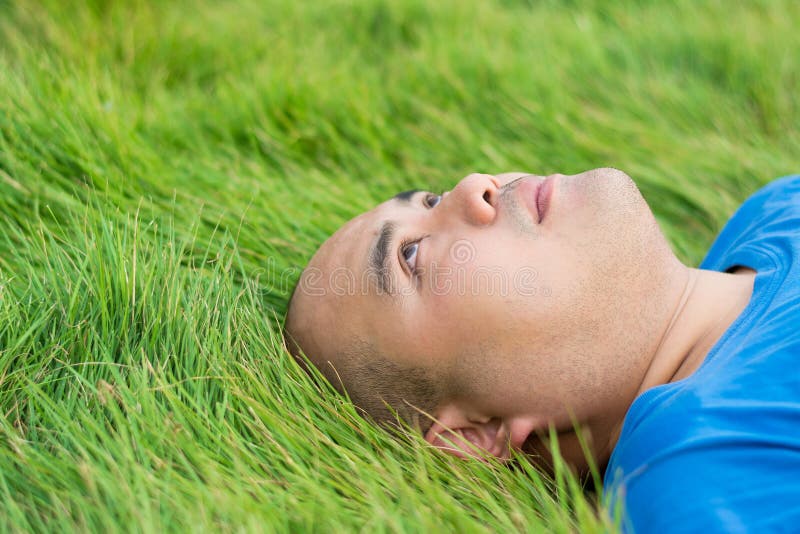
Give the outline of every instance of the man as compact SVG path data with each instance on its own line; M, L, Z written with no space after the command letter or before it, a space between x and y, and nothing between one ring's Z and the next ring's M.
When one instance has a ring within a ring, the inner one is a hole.
M746 202L724 229L699 270L682 265L672 253L644 199L628 175L614 169L599 169L576 175L472 174L444 194L404 192L344 225L319 249L302 275L287 314L286 333L295 354L301 351L338 387L377 422L392 420L392 412L419 427L430 444L459 456L492 455L505 460L513 450L546 457L544 434L555 430L562 456L579 468L586 468L585 451L606 467L605 489L612 498L624 500L627 525L653 531L709 528L726 531L800 523L800 305L800 175L776 181Z

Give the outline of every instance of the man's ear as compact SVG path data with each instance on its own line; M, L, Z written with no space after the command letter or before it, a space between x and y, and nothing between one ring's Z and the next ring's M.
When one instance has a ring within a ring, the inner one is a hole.
M501 419L468 415L460 408L450 403L437 412L437 417L425 436L427 442L443 451L461 458L472 457L480 458L487 454L502 459L508 459L510 455L507 430Z

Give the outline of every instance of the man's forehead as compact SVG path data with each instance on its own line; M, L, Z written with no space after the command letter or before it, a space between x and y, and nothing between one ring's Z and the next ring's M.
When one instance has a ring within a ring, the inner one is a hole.
M377 234L383 222L398 208L409 205L414 195L421 191L417 189L413 189L398 193L391 198L381 203L364 213L354 218L344 225L334 236L340 232L345 230L348 238L353 232L360 234L366 231L372 230Z
M378 234L384 221L388 219L398 204L395 196L368 211L357 216L346 223L329 238L320 248L313 258L309 265L324 270L347 266L355 268L363 265L367 246Z
M363 298L356 298L364 293L360 287L350 287L362 281L362 274L367 266L367 260L370 248L380 230L382 225L395 211L397 201L392 198L347 222L328 239L322 245L314 255L301 276L299 286L304 296L297 306L303 313L303 327L309 335L320 327L330 335L337 332L342 335L342 325L335 326L343 314L349 316L348 327L358 330L356 317L352 315L354 309L364 305Z
M355 275L364 269L366 255L370 243L375 239L381 228L382 223L388 218L392 211L391 206L394 200L389 200L348 221L321 245L308 264L306 275L313 273L323 273L327 276L336 269L352 269Z

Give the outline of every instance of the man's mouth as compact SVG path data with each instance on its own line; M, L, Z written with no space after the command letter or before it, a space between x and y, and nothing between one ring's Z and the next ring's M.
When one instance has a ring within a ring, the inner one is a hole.
M536 203L538 219L540 225L547 213L552 195L553 183L554 178L552 176L545 179L538 184L536 195Z
M541 178L534 175L529 175L521 177L505 186L510 192L515 189L519 189L518 194L521 195L521 199L528 208L537 224L541 224L547 214L550 205L552 194L554 177Z

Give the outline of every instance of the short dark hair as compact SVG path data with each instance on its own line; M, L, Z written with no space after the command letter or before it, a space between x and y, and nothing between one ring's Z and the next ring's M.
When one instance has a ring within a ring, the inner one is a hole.
M401 365L383 356L370 341L362 339L354 339L348 345L330 358L322 358L318 355L305 353L294 330L293 306L296 296L293 291L288 306L283 334L285 343L290 353L305 371L309 373L308 362L314 365L339 393L348 395L355 406L365 415L380 425L397 424L399 419L424 433L431 426L433 413L442 399L443 389L432 371L419 367Z

